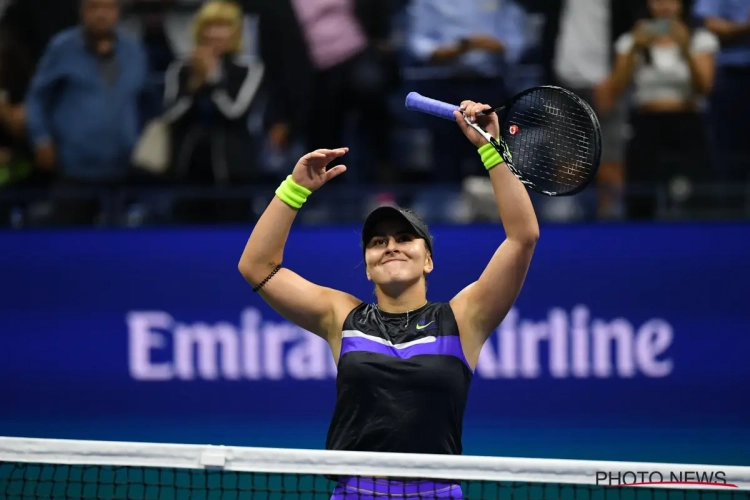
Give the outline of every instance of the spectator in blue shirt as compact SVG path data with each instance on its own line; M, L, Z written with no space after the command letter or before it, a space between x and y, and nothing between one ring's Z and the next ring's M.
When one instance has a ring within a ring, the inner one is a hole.
M147 94L147 61L139 43L118 30L119 0L81 0L81 25L62 32L53 38L40 61L27 98L28 132L34 150L37 166L42 169L55 170L62 182L69 184L97 184L122 182L129 173L131 153L139 137L145 117L139 116L139 105Z
M410 88L430 97L457 104L465 98L498 106L507 95L504 75L520 58L527 44L526 33L526 12L513 0L412 0L408 8L408 32L407 49L410 68L406 73L406 78L412 81ZM426 117L420 121L433 133L435 178L438 182L457 182L468 172L462 171L461 166L467 155L474 154L451 123ZM476 161L467 164L477 165Z
M739 181L747 181L750 161L750 143L747 132L750 128L750 0L697 0L694 9L694 14L705 22L705 26L719 37L721 48L716 58L717 69L713 91L710 101L709 119L713 153L715 165L722 181L735 184Z

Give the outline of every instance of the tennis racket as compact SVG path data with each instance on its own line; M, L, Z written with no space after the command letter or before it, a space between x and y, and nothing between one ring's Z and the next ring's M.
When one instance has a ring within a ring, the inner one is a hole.
M514 96L501 106L487 110L483 114L498 113L501 135L497 140L479 126L465 118L468 124L484 137L500 153L511 172L527 187L539 193L549 196L569 196L581 192L595 177L601 158L601 132L599 120L591 107L583 100L568 90L553 86L541 86L528 89ZM411 92L406 99L406 108L454 121L453 111L459 110L459 106L439 101Z

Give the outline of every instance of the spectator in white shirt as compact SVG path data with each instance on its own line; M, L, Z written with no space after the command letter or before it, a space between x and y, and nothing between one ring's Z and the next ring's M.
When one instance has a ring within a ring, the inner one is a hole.
M616 43L617 59L607 87L612 101L618 99L628 88L632 89L633 113L632 117L633 135L627 153L627 179L632 188L665 184L680 176L696 180L708 173L708 155L701 107L702 99L711 92L714 76L714 56L719 47L718 38L703 28L691 29L687 20L687 13L682 0L648 0L649 18L637 22L632 32L622 35ZM628 214L630 218L649 219L654 217L656 208L653 194L634 195L628 200Z

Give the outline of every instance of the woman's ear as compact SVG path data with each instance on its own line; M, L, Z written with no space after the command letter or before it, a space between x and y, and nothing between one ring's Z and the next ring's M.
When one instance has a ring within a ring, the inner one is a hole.
M434 265L431 254L427 253L424 269L424 272L427 274L431 273L434 267Z

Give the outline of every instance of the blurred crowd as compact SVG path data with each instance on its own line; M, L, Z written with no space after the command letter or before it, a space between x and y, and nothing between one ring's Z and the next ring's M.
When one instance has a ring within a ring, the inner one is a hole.
M428 219L464 222L496 218L480 163L475 152L452 123L403 109L404 96L411 91L456 104L465 98L495 104L532 85L557 84L577 93L594 107L602 124L604 153L596 184L574 198L535 198L542 220L635 219L747 214L750 204L750 0L241 0L0 0L0 226L248 222L256 217L299 156L310 149L349 146L348 171L322 194L313 197L305 216L309 221L328 222L355 220L373 204L396 203L413 207Z

